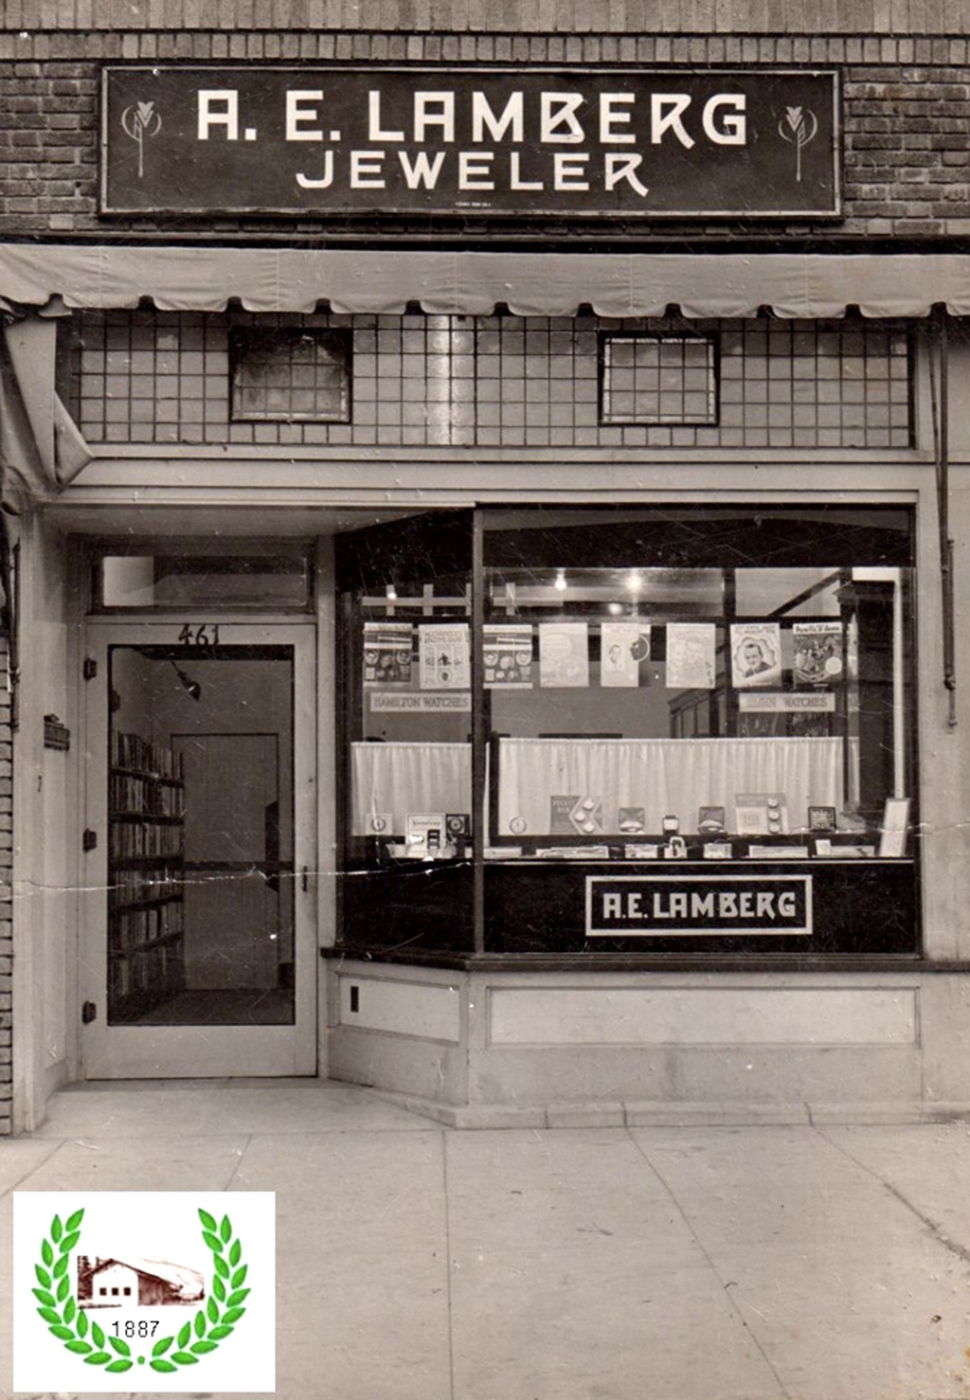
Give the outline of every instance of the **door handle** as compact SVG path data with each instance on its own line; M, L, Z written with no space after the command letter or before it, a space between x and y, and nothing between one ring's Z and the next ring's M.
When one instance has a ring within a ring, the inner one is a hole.
M302 869L301 880L302 892L308 892L309 886L309 867L305 864Z

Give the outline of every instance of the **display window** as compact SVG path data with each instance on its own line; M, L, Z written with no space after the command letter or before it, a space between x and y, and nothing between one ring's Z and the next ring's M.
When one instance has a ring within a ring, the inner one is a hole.
M415 871L474 907L448 923L447 947L471 934L475 951L502 954L685 951L809 954L915 953L915 782L911 530L905 509L877 508L690 508L490 510L476 513L467 571L409 570L356 591L349 600L346 672L348 698L348 868L398 876L399 934L430 946L437 937ZM472 869L478 876L460 891L456 872ZM367 916L351 921L359 937Z

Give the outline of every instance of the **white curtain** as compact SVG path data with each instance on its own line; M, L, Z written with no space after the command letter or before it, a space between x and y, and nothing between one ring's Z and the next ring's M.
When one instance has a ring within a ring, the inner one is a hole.
M807 826L809 805L843 806L843 740L834 737L761 738L630 739L620 740L502 739L499 750L499 835L549 833L552 796L591 798L602 803L603 831L619 835L619 807L643 807L645 832L659 834L664 815L677 815L682 832L695 832L701 806L724 806L727 829L732 829L736 794L784 793L791 828Z
M467 743L376 743L360 742L352 745L352 829L355 836L373 834L372 817L379 814L389 819L384 834L404 834L407 813L471 813L471 749Z

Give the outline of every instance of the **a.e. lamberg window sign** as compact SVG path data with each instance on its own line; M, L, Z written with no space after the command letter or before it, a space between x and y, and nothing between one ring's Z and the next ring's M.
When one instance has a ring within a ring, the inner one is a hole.
M833 72L615 69L348 68L134 66L104 70L101 213L458 216L663 217L838 216L840 209L838 170L838 83Z

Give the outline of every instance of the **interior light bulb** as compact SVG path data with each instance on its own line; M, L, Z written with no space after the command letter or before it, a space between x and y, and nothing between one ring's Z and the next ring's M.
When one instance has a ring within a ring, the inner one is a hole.
M567 584L565 572L563 569L558 569L556 575L554 585L555 589L561 592L567 590Z
M388 584L386 587L386 597L388 601L396 601L397 597L396 589L394 584Z

